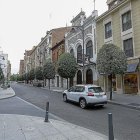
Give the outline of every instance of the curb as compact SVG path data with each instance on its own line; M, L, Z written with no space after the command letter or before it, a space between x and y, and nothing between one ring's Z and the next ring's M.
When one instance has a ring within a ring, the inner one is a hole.
M107 101L108 104L111 104L121 106L127 108L134 109L140 111L140 107L139 107L128 105L118 103Z
M13 93L11 93L13 94L7 97L0 98L0 100L11 98L15 96L16 96L16 95L13 89L10 87Z

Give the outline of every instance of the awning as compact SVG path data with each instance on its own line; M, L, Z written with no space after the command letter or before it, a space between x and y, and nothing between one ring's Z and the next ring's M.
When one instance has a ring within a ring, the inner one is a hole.
M131 74L135 73L136 69L138 65L138 63L131 63L133 64L128 64L127 66L127 70L125 74Z

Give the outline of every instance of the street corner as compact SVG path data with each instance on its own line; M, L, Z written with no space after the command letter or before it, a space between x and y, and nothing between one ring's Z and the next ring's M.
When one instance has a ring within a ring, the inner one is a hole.
M14 90L10 87L11 88L2 89L1 87L0 92L0 100L10 98L16 96Z

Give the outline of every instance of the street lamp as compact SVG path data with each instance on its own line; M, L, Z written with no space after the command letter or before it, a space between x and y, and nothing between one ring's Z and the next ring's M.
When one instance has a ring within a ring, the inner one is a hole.
M83 55L82 53L83 57L83 84L85 84L84 75L84 63L85 59L84 50L84 26L72 26L72 28L70 32L72 33L76 33L76 29L74 28L77 28L81 30L83 38Z

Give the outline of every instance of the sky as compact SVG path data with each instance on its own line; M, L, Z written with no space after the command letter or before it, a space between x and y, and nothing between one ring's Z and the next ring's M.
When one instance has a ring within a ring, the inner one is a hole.
M91 14L94 9L94 0L0 0L0 50L4 52L2 53L8 54L8 60L10 60L11 64L11 74L16 74L19 72L19 68L20 60L24 58L24 54L25 50L31 50L33 46L37 46L41 40L41 38L45 36L46 35L46 31L48 31L55 28L63 27L70 26L72 26L70 22L76 15L80 13L81 9L85 12L87 17L91 15ZM95 10L98 10L98 15L100 15L105 12L108 8L106 2L108 0L95 0Z

